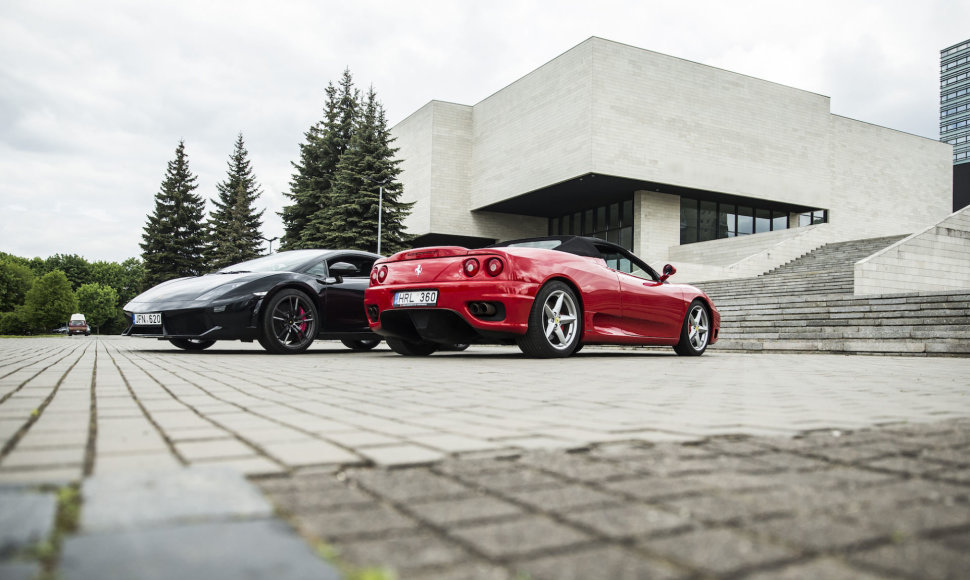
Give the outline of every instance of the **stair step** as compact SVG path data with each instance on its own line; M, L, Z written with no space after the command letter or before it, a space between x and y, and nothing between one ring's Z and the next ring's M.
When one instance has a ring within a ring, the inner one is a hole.
M723 350L770 352L827 352L937 356L970 356L970 292L944 292L863 296L857 297L853 294L854 264L906 236L891 237L828 244L758 277L701 282L696 285L713 298L721 315L721 330L718 342L712 348Z

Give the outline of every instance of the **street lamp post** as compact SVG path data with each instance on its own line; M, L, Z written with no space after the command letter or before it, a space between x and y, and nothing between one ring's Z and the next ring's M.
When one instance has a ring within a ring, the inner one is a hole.
M381 254L381 241L382 219L382 208L383 190L384 186L389 184L390 179L386 179L382 181L378 181L372 178L362 175L361 177L378 185L379 185L379 199L378 216L377 239L377 254Z
M261 236L261 239L268 242L269 248L268 254L272 254L272 245L273 241L275 241L279 239L279 237L267 238Z

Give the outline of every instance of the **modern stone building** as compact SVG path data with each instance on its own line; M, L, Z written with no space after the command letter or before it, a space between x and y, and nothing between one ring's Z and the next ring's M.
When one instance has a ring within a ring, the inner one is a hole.
M481 246L496 240L562 233L593 234L623 244L656 266L669 261L679 266L681 280L754 275L829 241L909 234L946 218L952 207L952 145L832 114L829 97L595 37L584 42L474 105L432 101L392 128L403 163L404 199L417 202L406 224L420 245L446 244Z

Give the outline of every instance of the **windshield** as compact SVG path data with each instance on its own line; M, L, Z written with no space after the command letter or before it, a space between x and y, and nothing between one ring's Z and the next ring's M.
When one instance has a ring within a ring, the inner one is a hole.
M510 243L506 247L534 248L549 249L554 249L562 244L562 240L556 239L551 239L547 240L538 240Z
M297 271L317 257L321 257L322 253L318 250L294 250L277 253L229 266L215 272L222 274L256 272L282 272Z

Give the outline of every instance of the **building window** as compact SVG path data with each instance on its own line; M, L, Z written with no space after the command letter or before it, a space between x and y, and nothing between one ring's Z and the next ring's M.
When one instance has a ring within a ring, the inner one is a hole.
M788 216L787 212L772 211L772 230L787 229L788 225Z
M681 198L681 205L680 228L680 244L691 243L698 241L698 204L697 200L687 199Z
M732 238L738 236L788 229L788 213L761 207L739 206L734 204L709 201L701 201L681 196L680 231L680 243L685 244L716 239Z
M813 210L815 211L806 212L799 215L799 227L818 224L827 222L827 210Z
M738 235L749 235L754 233L754 221L753 208L750 207L738 206Z
M732 204L719 204L718 215L718 238L730 238L737 236L737 208Z
M575 213L549 219L548 224L549 235L580 235L600 238L617 244L632 251L633 247L633 227L634 223L633 206L633 199L620 202L586 209Z
M717 223L717 206L716 202L705 201L701 201L699 215L699 231L698 229L699 240L707 240L716 239L717 235L716 225Z

